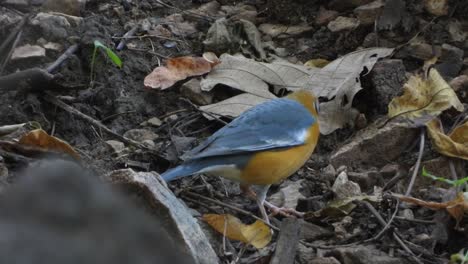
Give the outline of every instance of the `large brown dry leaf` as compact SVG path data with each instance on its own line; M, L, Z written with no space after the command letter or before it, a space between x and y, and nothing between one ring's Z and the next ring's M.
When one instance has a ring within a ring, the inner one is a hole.
M69 144L62 140L52 136L48 135L44 130L40 129L36 129L31 131L20 138L19 142L20 144L30 146L39 147L49 151L55 151L69 154L76 159L80 159L79 155Z
M436 69L430 69L429 74L427 79L424 79L420 76L411 76L407 83L404 86L404 93L402 96L394 98L390 103L388 107L389 109L388 113L389 117L402 116L411 124L418 126L422 125L448 108L453 107L459 111L463 111L464 107L458 98L454 91L440 75Z
M448 136L443 133L441 126L440 120L435 119L426 124L427 130L433 144L438 152L447 156L459 158L463 159L468 160L468 121L454 129L452 133Z
M380 48L373 48L353 52L335 60L322 68L311 68L301 65L292 64L285 61L275 61L271 63L262 63L239 56L232 56L224 53L220 58L221 63L214 68L201 83L202 90L208 91L212 89L218 84L223 84L265 99L275 98L268 90L269 84L278 88L285 87L292 90L309 89L317 96L331 100L321 105L322 112L319 118L321 133L328 134L339 128L343 127L348 123L352 124L358 112L351 107L355 94L362 89L359 77L363 70L370 71L378 59L390 55L394 49ZM217 104L216 108L219 112L211 112L218 114L225 112L234 113L236 117L241 114L244 109L228 109L233 107L229 104L222 107L223 102Z
M193 57L185 56L183 57L172 58L167 60L166 66L161 66L154 69L150 74L145 77L144 82L145 87L156 89L166 89L170 87L176 83L176 82L187 78L188 77L201 75L210 72L213 66L219 63L218 61L211 62L202 57Z
M242 223L239 219L231 215L227 214L217 215L219 214L203 214L203 219L218 232L225 235L229 239L241 241L245 243L250 244L259 249L265 247L271 241L272 235L270 228L266 224L259 220L254 223L250 225L246 225Z
M450 201L441 203L435 202L426 201L411 197L394 194L394 196L398 198L402 201L414 204L434 210L438 210L445 209L457 222L457 228L460 221L463 217L466 211L468 213L468 204L465 200L465 193L459 193L456 198Z

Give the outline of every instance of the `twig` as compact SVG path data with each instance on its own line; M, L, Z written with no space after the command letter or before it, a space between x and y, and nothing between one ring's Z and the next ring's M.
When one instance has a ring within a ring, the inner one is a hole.
M435 224L438 222L431 220L414 219L413 219L397 216L395 216L395 218L396 220L412 222L416 223L425 224Z
M111 38L118 39L134 39L151 38L156 38L160 39L169 40L171 41L184 43L184 41L182 40L177 39L168 37L160 36L162 35L158 35L144 34L146 35L136 36L125 36L125 35L122 37L113 37Z
M396 232L393 232L393 236L394 238L406 252L410 254L410 255L416 263L421 264L423 264L416 256L407 246L404 242L398 235ZM362 202L376 218L382 226L386 226L388 224L387 223L380 214L369 202L365 201Z
M206 111L202 110L196 105L189 100L185 98L181 98L179 99L190 104L192 107L198 111L203 113L211 117L224 124L225 125L229 124L228 123L220 119L220 118L213 114Z
M188 191L184 191L183 194L192 196L193 197L203 199L219 205L222 206L226 207L230 209L249 216L257 220L259 220L263 222L267 225L274 230L279 231L279 228L267 223L262 219L247 211L228 204L220 201L209 198L199 194Z
M364 243L365 243L378 240L389 228L391 225L394 219L395 218L399 208L400 202L397 198L396 202L397 200L395 207L394 213L393 213L391 218L384 227L377 235L370 239L364 241Z
M136 31L138 30L139 26L140 25L136 25L127 32L124 35L119 43L116 48L117 51L121 51L125 46L126 44L126 40L134 36Z
M78 50L79 46L78 44L73 44L75 45L70 46L59 58L46 68L46 71L50 73L54 72L60 65Z
M5 57L4 56L4 60L0 68L0 75L2 74L14 51L18 43L21 38L22 34L23 31L21 29L16 36L16 37L9 51Z
M119 140L127 144L138 148L143 149L150 151L155 151L149 148L138 142L134 141L116 133L108 128L99 121L94 119L91 117L70 106L58 99L54 96L47 92L44 93L46 94L42 96L45 100L74 115L92 124L93 125L98 127L110 135Z
M12 30L8 36L3 42L0 46L0 54L2 54L8 45L16 38L17 34L25 24L31 15L28 15L24 16L17 26Z
M405 196L409 196L411 192L416 178L419 172L419 169L421 162L424 150L425 140L425 132L423 128L421 128L420 137L420 145L418 157L416 163L414 167L413 174L411 178L410 182L407 189L405 193Z

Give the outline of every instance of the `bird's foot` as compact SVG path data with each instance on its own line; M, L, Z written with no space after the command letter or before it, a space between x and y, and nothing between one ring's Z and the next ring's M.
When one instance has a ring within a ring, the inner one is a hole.
M292 208L278 207L274 205L269 202L265 201L264 204L270 211L273 216L278 215L284 216L287 217L293 217L302 218L304 215L304 213L296 211L296 210Z

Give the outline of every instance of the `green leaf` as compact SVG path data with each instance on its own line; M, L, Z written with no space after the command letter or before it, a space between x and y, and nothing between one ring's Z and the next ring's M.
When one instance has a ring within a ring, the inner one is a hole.
M95 39L94 44L95 47L104 49L107 55L111 60L114 64L120 68L122 67L122 62L118 55L116 54L109 48L99 41Z
M426 177L428 177L434 180L443 182L449 184L453 186L459 186L467 182L468 181L468 177L467 177L460 179L454 181L454 180L447 179L442 177L438 177L427 172L423 166L422 173L422 175Z

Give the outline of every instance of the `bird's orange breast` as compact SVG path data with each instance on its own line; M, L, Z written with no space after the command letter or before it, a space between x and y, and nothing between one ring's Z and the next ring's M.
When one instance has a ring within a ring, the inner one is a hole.
M310 157L314 150L318 140L319 134L319 128L318 123L315 123L308 131L307 139L305 144L298 146L287 148L283 150L277 150L263 151L255 154L249 161L246 167L242 171L240 178L241 182L246 184L267 185L276 183L290 176L303 166Z

